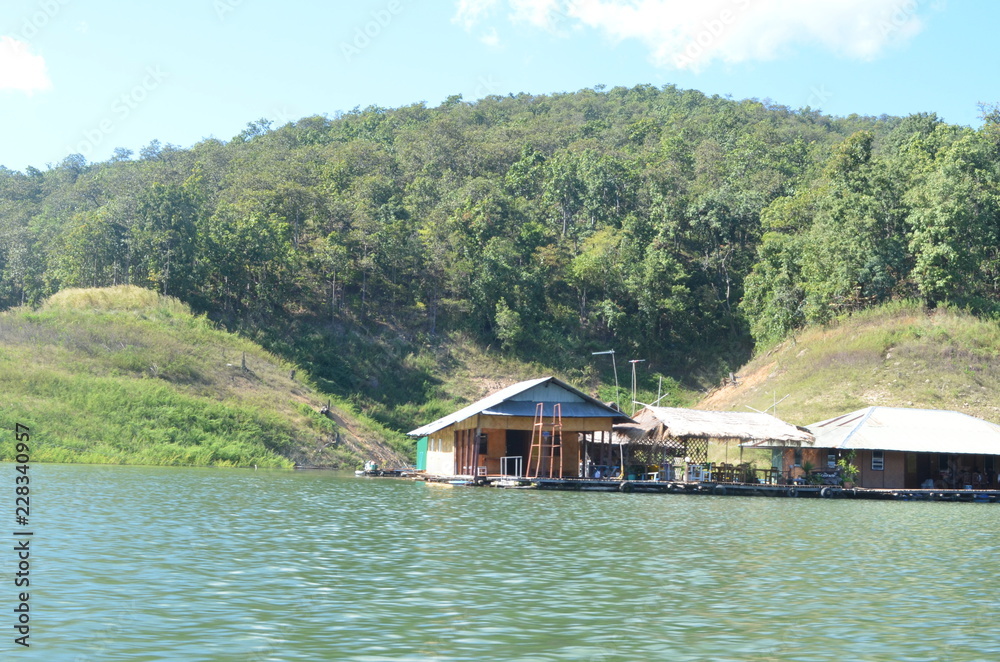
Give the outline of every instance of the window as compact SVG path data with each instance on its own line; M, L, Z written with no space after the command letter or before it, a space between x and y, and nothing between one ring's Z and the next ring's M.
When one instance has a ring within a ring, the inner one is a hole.
M874 450L872 453L872 460L871 467L873 471L880 471L884 470L884 451L878 450Z
M486 433L481 433L478 437L478 455L487 455L488 451L488 438Z
M803 459L803 452L801 448L796 448L794 451L794 462L793 462L795 466L801 466Z

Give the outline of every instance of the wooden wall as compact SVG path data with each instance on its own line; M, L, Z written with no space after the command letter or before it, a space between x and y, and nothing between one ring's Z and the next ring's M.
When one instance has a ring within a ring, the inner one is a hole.
M580 477L580 448L579 435L575 432L564 432L562 444L562 466L564 478L575 478Z
M905 453L896 451L884 451L884 469L880 471L872 469L872 458L873 452L869 450L862 450L857 452L855 463L861 470L858 480L858 486L878 489L883 488L890 489L905 488L906 470Z
M482 432L487 435L487 455L484 463L487 468L488 475L497 475L501 473L501 464L500 459L506 455L507 446L505 430L497 428L483 428Z
M814 470L829 470L828 461L829 449L813 448L803 448L801 451L801 460L800 467L807 462L812 464ZM791 478L801 472L794 469L795 465L795 456L798 449L791 447L783 449L781 466L783 478Z

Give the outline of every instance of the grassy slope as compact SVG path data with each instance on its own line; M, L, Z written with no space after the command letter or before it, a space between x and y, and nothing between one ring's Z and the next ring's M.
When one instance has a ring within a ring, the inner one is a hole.
M177 300L131 286L95 290L65 290L35 311L23 309L0 314L0 429L12 430L16 422L30 426L32 434L31 458L36 461L233 466L351 465L374 456L384 463L401 462L407 441L350 412L343 403L333 402L334 421L315 412L330 398L313 390L294 367L248 341L219 330ZM13 433L0 436L0 460L13 458Z
M738 372L739 386L724 386L710 393L698 404L702 409L748 411L747 405L763 411L776 399L788 397L777 406L778 417L792 423L805 425L870 405L911 407L956 410L993 421L1000 421L1000 324L950 310L927 311L912 303L895 304L845 318L827 327L810 328L752 360Z

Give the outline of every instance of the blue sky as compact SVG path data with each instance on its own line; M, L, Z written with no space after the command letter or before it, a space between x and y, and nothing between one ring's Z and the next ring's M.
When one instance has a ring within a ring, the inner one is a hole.
M433 107L454 93L470 101L490 94L569 92L598 85L670 84L734 98L766 99L794 108L809 106L834 114L895 115L932 111L956 124L979 126L977 102L1000 102L1000 72L996 30L1000 23L1000 3L950 0L700 0L365 0L321 3L302 0L137 0L127 4L105 0L6 0L0 19L0 164L18 170L55 164L71 153L81 153L90 161L105 161L117 146L137 151L153 139L188 147L207 137L229 140L252 121L265 116L279 125L308 115L327 115L373 104L394 107L423 101Z

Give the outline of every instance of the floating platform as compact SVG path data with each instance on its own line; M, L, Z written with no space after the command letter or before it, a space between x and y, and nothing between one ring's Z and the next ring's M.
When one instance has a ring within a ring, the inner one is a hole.
M1000 503L1000 490L920 489L883 489L854 487L846 488L836 485L789 485L716 482L704 481L645 481L578 479L556 479L538 478L529 480L536 489L636 492L728 496L751 496L801 498L849 498L887 500Z
M361 477L380 477L403 478L412 478L415 472L413 470L403 469L375 469L373 470L356 470L354 475Z
M854 490L847 490L838 486L808 485L781 485L741 483L726 483L710 481L659 481L580 479L556 479L538 478L529 480L536 489L549 490L610 491L628 493L636 492L701 495L732 496L807 497L853 496Z
M519 489L637 493L659 493L672 494L788 498L841 498L887 500L986 503L1000 503L1000 490L916 489L845 488L837 485L789 485L717 482L705 481L655 481L573 478L531 478L504 476L485 476L473 477L412 475L418 480L456 484L458 480L464 485Z

